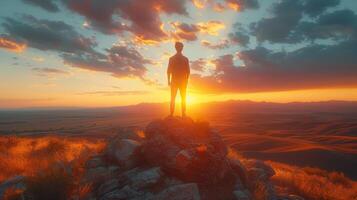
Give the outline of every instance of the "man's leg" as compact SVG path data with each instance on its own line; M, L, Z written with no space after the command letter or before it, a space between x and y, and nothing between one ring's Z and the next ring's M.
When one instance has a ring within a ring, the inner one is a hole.
M181 84L180 87L181 102L181 106L182 114L183 117L186 116L186 88L187 84Z
M171 83L171 95L170 110L170 116L173 116L175 108L175 100L178 88L176 84Z

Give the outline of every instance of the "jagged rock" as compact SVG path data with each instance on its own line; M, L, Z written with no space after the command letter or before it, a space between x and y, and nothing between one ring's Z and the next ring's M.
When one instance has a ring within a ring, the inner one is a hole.
M166 173L177 176L188 181L210 183L208 184L217 183L232 174L232 171L226 158L227 149L219 135L210 130L208 123L200 122L195 122L189 118L182 118L170 117L163 120L158 120L150 123L147 127L145 131L146 138L143 144L142 152L147 162L155 166L161 166Z
M116 140L111 143L110 144L107 149L107 155L122 167L129 169L135 166L137 159L135 156L136 155L141 144L138 142L134 140L128 139L119 139L121 140Z
M275 173L271 167L263 162L255 160L241 161L228 156L228 148L218 133L210 129L208 123L202 122L195 122L189 118L182 118L170 117L165 119L151 122L142 134L146 137L140 137L140 142L134 141L136 133L128 131L124 134L118 135L109 144L104 157L93 157L86 164L86 176L102 180L96 182L93 194L100 200L140 199L157 200L171 199L176 200L191 200L202 199L207 200L226 199L249 200L278 200L270 179ZM118 166L111 174L103 172L111 168L107 166Z
M150 197L148 196L147 196L144 198L145 193L137 191L131 188L131 187L127 185L122 188L123 189L118 189L105 194L105 195L98 199L101 200L119 200L136 199L147 199Z
M119 179L114 178L109 180L108 180L99 186L97 190L97 196L102 197L106 195L107 193L111 193L112 191L120 189L125 183L122 181L117 180Z
M305 198L295 195L290 194L288 195L279 195L277 198L277 200L305 200Z
M187 183L189 184L184 184L172 186L168 188L161 192L152 199L159 200L169 200L167 199L174 200L201 200L197 184L195 183Z
M100 156L96 156L92 157L86 161L85 166L88 169L101 167L105 167L106 165L106 164Z
M145 137L145 136L141 130L140 130L136 127L130 127L128 128L121 128L115 136L115 137L111 139L112 141L117 140L125 139L129 139L137 141L140 141L144 139Z
M2 199L5 191L9 189L10 188L20 189L24 189L25 187L24 181L25 177L23 176L18 175L10 178L4 181L0 184L0 199Z
M110 166L106 167L102 167L92 168L86 170L85 173L82 178L83 182L87 182L100 183L113 177L117 176L119 173L120 168L117 166Z
M229 159L229 162L231 167L235 173L239 178L239 179L244 186L247 186L248 182L247 174L247 170L243 164L240 161L236 159Z
M265 178L268 179L274 175L275 175L275 171L268 165L262 161L258 160L248 160L246 164L247 167L250 168L261 169L260 172L264 172L260 175L264 175Z
M193 161L194 157L193 152L189 150L185 149L176 154L175 159L175 168L181 172L181 173L185 173L188 169L189 170L188 168Z
M253 199L258 200L275 200L277 199L273 184L267 179L265 175L260 175L258 179L254 178L251 178L253 179L248 181L252 182L250 184L250 188L252 192ZM256 174L264 174L264 171L261 169L255 168L248 170L248 173L251 173L253 171L257 171L254 173L259 172Z
M126 173L125 175L129 181L129 183L132 187L136 189L140 189L144 188L149 187L158 183L160 180L162 176L162 172L160 168L159 167L156 167L152 168L141 171L140 170L136 168Z
M238 190L237 190L233 191L233 192L235 200L250 200L249 193L248 195L246 191Z

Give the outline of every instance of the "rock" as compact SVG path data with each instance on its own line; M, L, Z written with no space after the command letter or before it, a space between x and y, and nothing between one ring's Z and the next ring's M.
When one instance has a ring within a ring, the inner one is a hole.
M187 181L193 182L214 184L224 180L227 177L231 175L232 171L226 159L227 148L220 136L216 133L210 130L208 123L202 122L195 122L189 118L169 117L163 120L157 120L149 124L145 131L146 138L143 144L142 153L147 163L156 166L162 167L163 171L168 174Z
M304 198L296 195L288 194L290 195L284 195L278 196L277 200L305 200Z
M247 192L240 190L237 190L233 191L233 192L235 199L236 200L250 200L250 198L248 194L247 193Z
M162 174L162 172L160 168L159 167L155 167L142 171L140 171L136 168L130 172L127 172L125 176L126 176L129 181L129 184L135 189L139 189L146 188L152 186L156 184L160 181Z
M98 199L101 200L119 200L136 199L134 198L141 199L145 199L143 198L142 198L145 194L142 192L137 191L131 188L131 187L127 185L122 188L123 189L118 189L106 194L100 198ZM146 200L148 198L147 196Z
M154 166L159 166L163 168L165 170L169 172L173 170L175 167L175 157L176 155L180 150L181 149L169 140L166 139L164 135L154 135L156 136L151 136L150 139L145 140L141 149L142 150L141 152L146 162Z
M137 141L140 141L144 139L145 137L146 136L142 133L144 132L140 130L136 127L131 127L127 128L121 128L118 132L111 141L125 139L129 139Z
M239 178L241 182L244 186L247 186L248 183L247 170L245 167L239 160L235 159L229 159L229 163L231 167L234 172Z
M85 182L101 183L102 182L118 175L119 173L120 168L116 166L110 166L106 167L102 167L92 168L86 170L84 175L83 176L82 181Z
M167 199L174 200L201 200L197 184L195 183L187 183L189 184L184 184L172 186L164 190L154 197L153 199L158 200L169 200Z
M96 156L94 157L93 157L87 160L86 164L85 162L85 167L88 169L101 167L105 167L106 165L106 164L102 159L100 156Z
M116 140L109 145L107 151L107 155L117 163L121 166L127 169L134 167L137 161L137 158L135 157L138 152L140 145L140 143L134 140L126 139L119 139L121 140Z
M247 167L250 168L255 168L260 169L264 172L264 176L265 174L266 178L268 178L273 177L271 176L275 175L275 171L268 165L264 162L259 160L248 160L246 164Z
M97 190L97 196L102 197L106 195L107 193L111 193L112 191L120 189L125 183L115 178L108 180L99 186Z
M189 170L188 168L193 161L194 157L193 153L190 151L186 149L182 150L175 156L175 168L181 172L181 173L185 173L187 169L188 170Z
M0 184L0 199L2 199L5 192L7 190L11 188L18 189L22 189L22 191L25 187L25 186L24 182L25 178L26 177L18 175L13 177L12 177L4 181Z

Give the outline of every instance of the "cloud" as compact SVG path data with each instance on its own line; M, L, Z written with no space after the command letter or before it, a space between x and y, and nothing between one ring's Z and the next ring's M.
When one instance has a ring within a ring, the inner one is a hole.
M62 54L65 63L71 66L94 71L106 72L110 73L115 77L119 78L126 77L138 77L143 79L146 72L145 64L151 64L152 62L146 59L136 50L132 47L124 45L116 45L106 50L107 55L98 53L70 54Z
M264 18L257 22L251 24L251 28L254 34L259 42L267 41L274 42L295 42L297 39L290 37L291 31L297 26L303 15L303 6L300 0L282 0L277 3L273 3L272 10L273 17L268 18Z
M37 75L42 76L44 76L51 77L55 75L67 75L70 73L68 72L63 70L52 68L32 68L32 72L33 70Z
M0 36L0 48L4 48L4 49L20 53L21 52L25 50L26 48L26 44L20 43L17 42L5 36Z
M274 52L262 47L250 50L242 51L238 54L239 58L244 62L245 66L236 66L234 63L234 56L229 54L220 57L213 61L217 67L211 76L192 75L191 82L195 89L215 93L280 91L334 87L357 87L357 58L354 53L357 52L357 40L351 40L333 45L313 45L301 48L291 52Z
M206 59L200 58L196 60L190 62L190 68L196 71L202 72L203 71L204 71L206 64Z
M117 34L125 31L129 31L142 40L160 41L168 37L166 33L161 29L162 23L159 16L162 13L169 14L188 15L185 5L187 0L150 0L110 1L92 0L94 1L80 0L75 1L67 0L61 0L68 8L74 12L84 16L93 28L107 34Z
M214 11L221 12L226 10L243 11L247 9L257 9L259 8L259 4L258 0L191 0L194 6L199 9L203 9L207 7L211 7Z
M258 9L259 7L259 5L258 0L225 0L226 3L228 7L236 11L242 11L246 9Z
M176 30L172 33L174 39L182 39L188 41L194 41L198 39L197 35L198 33L211 35L216 36L218 35L220 30L225 28L225 24L223 22L211 20L212 21L204 22L199 22L195 24L190 24L179 22L173 22L171 23L172 27Z
M339 22L348 22L351 18L355 18L349 13L343 13L350 16L331 16L331 13L326 13L327 9L331 7L335 7L341 2L338 0L283 0L273 4L271 9L272 13L272 17L267 18L263 18L257 22L252 23L250 26L252 33L256 37L258 42L268 41L272 43L297 43L303 41L305 38L301 34L305 31L316 32L320 31L320 33L331 30L320 29L322 28L319 23L325 19L323 18L346 17ZM317 22L309 17L318 18ZM302 19L306 19L303 22Z
M197 23L197 27L198 27L201 33L204 33L215 36L218 36L220 30L225 29L225 24L222 22L214 20L210 20L212 21L205 22L201 22Z
M54 0L22 0L22 1L31 5L37 6L42 8L50 12L58 12L59 10L58 6L54 3Z
M300 23L295 30L295 34L306 40L327 39L331 38L336 39L345 40L351 38L357 38L357 15L351 10L346 9L344 10L337 10L333 12L321 15L313 22L309 22L305 21Z
M226 39L222 39L224 40L221 40L217 43L216 44L212 44L212 43L206 40L202 40L201 43L202 46L212 49L224 49L229 47L230 45L230 41Z
M92 38L88 38L76 32L73 27L61 21L53 21L38 19L32 16L28 15L24 15L21 20L22 21L10 18L5 18L3 25L7 35L19 43L24 43L33 48L36 48L42 50L49 50L72 53L94 51L92 47L96 46L96 42Z
M305 0L304 3L303 8L306 14L307 14L312 17L315 17L323 13L327 8L332 7L339 5L340 1L341 0Z
M200 30L198 26L194 24L190 24L178 22L174 22L170 24L175 28L175 32L173 33L173 37L177 39L182 39L188 41L193 41L197 40L197 34Z

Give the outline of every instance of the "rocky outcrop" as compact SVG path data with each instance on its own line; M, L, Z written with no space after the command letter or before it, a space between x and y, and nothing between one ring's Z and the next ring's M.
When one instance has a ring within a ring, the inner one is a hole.
M119 135L109 141L107 149L103 155L99 155L87 161L85 175L82 180L91 183L93 190L87 199L109 200L132 199L164 200L168 199L177 200L221 199L252 200L270 200L277 199L273 186L270 182L270 177L274 175L274 170L263 162L254 160L242 162L227 155L228 149L219 134L212 130L207 122L195 122L189 118L180 118L173 117L151 122L139 138L136 133L129 133L127 129L124 135Z

